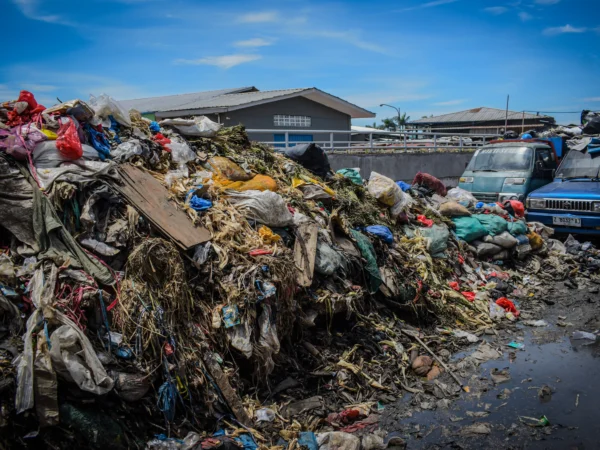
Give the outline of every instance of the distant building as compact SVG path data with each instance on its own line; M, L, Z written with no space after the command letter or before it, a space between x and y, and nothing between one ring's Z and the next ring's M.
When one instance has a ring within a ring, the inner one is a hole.
M409 127L428 132L434 132L458 134L500 134L504 131L512 131L519 133L530 130L542 131L553 126L555 122L554 117L513 111L508 111L508 126L505 126L506 116L506 110L483 107L415 120L410 122Z
M335 130L351 130L351 118L374 118L375 114L360 107L316 88L304 88L268 91L260 91L254 87L238 88L120 101L125 108L138 110L146 117L156 120L175 117L186 117L204 115L217 122L230 126L242 124L248 129L274 131L249 133L250 139L265 142L284 142L286 130L288 134L288 142L330 141L330 134L318 131ZM349 141L351 136L338 134L334 139L340 141ZM307 131L295 134L293 130Z

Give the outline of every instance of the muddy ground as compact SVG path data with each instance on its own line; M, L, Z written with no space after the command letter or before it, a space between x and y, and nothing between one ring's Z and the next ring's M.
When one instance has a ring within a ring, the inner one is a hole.
M470 392L458 391L456 383L446 374L439 380L440 389L420 394L408 394L397 402L386 406L379 425L392 435L400 436L406 441L408 449L477 449L481 448L524 449L586 449L599 448L597 405L600 401L598 377L600 346L598 341L572 339L572 332L578 330L593 332L600 329L600 297L597 286L590 282L580 282L576 285L568 281L542 284L534 288L536 295L517 301L522 313L519 322L502 326L495 332L488 330L479 336L481 341L468 347L466 351L453 355L450 362L454 366L469 358L482 342L488 342L492 348L501 351L501 357L457 372ZM549 325L540 327L525 325L526 320L545 320ZM530 423L522 416L539 419L546 416L549 425ZM506 345L513 341L525 345L521 351Z

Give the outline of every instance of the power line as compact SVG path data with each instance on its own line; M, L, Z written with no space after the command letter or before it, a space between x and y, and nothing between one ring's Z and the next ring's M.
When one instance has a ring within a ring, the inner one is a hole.
M579 114L582 112L580 111L563 112L549 111L529 110L524 110L523 112L532 112L548 114Z

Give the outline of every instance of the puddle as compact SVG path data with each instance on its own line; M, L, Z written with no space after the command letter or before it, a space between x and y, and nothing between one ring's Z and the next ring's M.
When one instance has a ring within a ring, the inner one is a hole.
M384 422L396 427L407 440L409 449L480 448L483 437L488 448L569 449L597 448L597 406L600 402L600 391L597 386L600 350L599 341L589 345L589 341L573 340L564 335L554 343L552 339L538 346L539 339L530 328L523 328L525 350L516 350L506 347L502 349L503 355L501 359L489 361L481 365L476 375L466 382L472 386L471 393L465 393L446 410L426 411L413 413L412 417ZM459 429L478 423L491 424L492 434L469 438L458 435ZM519 416L539 418L546 415L550 423L550 427L532 428L519 422ZM492 370L496 375L505 369L511 377L494 377L502 382L496 385L492 381ZM497 397L510 389L510 395ZM543 386L549 386L545 390L538 394ZM454 442L460 442L460 447L453 446ZM464 357L467 353L456 356Z

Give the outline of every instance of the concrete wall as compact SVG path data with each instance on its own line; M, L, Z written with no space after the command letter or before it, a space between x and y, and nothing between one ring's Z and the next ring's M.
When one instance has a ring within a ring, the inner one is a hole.
M438 151L439 152L421 153L370 154L354 154L328 153L330 163L334 171L344 168L354 168L359 167L362 178L369 178L372 171L382 174L397 181L411 182L418 171L426 172L442 180L445 184L454 186L458 184L458 179L464 171L466 165L470 160L473 154L472 152L453 153Z
M298 127L297 130L350 130L351 124L350 116L310 100L303 97L296 97L220 114L221 122L228 126L242 124L248 129L281 129L282 133L286 130L292 132L295 128L274 126L274 115L299 115L311 117L311 127ZM256 141L270 142L274 141L273 134L261 133L249 133L250 139ZM330 137L329 133L312 133L314 141L329 141ZM349 135L337 135L333 138L338 141L350 141ZM210 118L216 121L216 116Z

